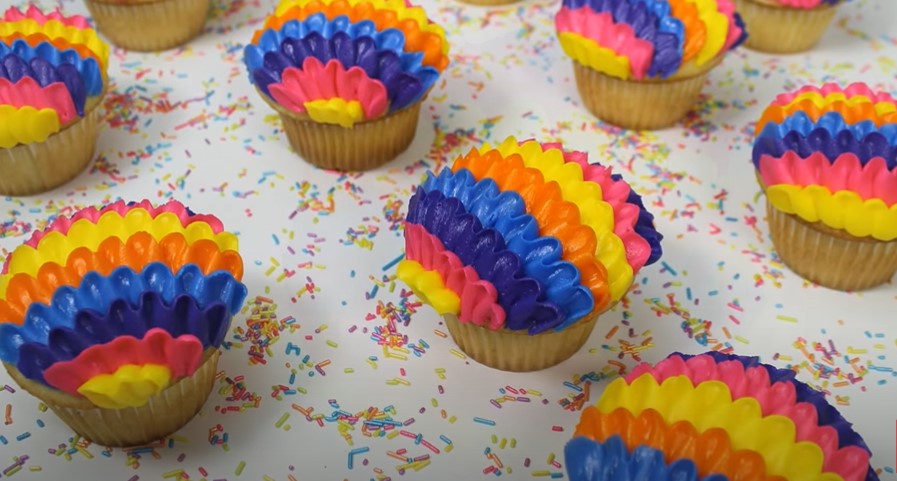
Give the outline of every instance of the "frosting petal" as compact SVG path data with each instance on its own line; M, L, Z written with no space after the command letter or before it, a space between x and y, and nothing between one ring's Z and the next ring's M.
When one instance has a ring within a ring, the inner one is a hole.
M17 145L44 141L51 135L59 131L61 126L57 112L51 109L44 109L38 110L29 106L18 108L6 105L0 105L0 148L11 148Z

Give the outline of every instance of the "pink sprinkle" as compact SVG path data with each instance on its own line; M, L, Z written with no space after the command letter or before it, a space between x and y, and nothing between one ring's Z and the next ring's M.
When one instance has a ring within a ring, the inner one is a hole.
M502 408L501 404L496 401L495 399L491 399L490 402L493 405L497 408L501 409Z
M552 431L559 432L563 432L564 430L562 426L552 426Z
M524 467L528 467L527 468L530 466L531 462L530 458L526 457L524 461Z
M198 470L203 477L207 477L208 476L208 472L202 467L199 467Z
M439 454L441 452L440 451L437 447L425 440L422 440L421 443L424 446L435 454Z
M505 390L514 394L519 394L519 391L516 389L511 387L511 386L507 386L506 385Z

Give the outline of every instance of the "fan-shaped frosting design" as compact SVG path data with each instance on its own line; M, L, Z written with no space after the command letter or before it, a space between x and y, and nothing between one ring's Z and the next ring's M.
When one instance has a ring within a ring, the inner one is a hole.
M498 301L506 313L506 327L516 330L529 329L532 334L557 326L563 321L563 313L557 305L545 300L542 286L535 280L524 275L520 258L506 248L504 240L495 229L484 229L478 219L466 211L462 203L456 199L444 197L440 192L416 192L409 202L406 222L423 226L428 232L438 237L448 250L456 254L465 265L473 266L479 277L492 283L498 291Z
M786 213L795 215L808 222L821 222L831 228L843 230L856 237L869 237L886 242L897 238L897 206L888 206L880 199L863 200L857 193L845 190L833 192L827 187L818 185L802 186L780 184L767 187L766 193L770 203L776 208Z
M9 54L0 61L0 97L3 101L2 105L21 107L30 106L37 109L52 108L56 111L63 125L73 120L78 116L82 116L87 94L79 73L74 65L64 64L58 67L52 65L49 61L39 58L26 62L14 54Z
M606 414L590 406L583 410L573 438L582 436L598 442L608 442L611 437L617 437L625 444L627 451L632 452L640 446L647 446L662 453L667 461L686 459L693 462L700 476L707 476L714 473L722 474L732 481L777 481L782 478L767 475L764 457L753 451L732 449L729 433L721 429L711 429L699 433L690 422L684 420L669 425L658 412L651 409L644 410L636 417L623 407Z
M580 281L579 271L575 265L562 259L562 247L558 239L548 236L540 236L538 220L526 212L525 201L514 191L500 192L497 184L491 179L475 180L469 170L463 168L453 173L451 169L443 169L437 177L431 174L419 189L425 192L438 191L447 197L456 198L462 203L467 211L476 216L484 227L497 230L506 241L508 249L515 253L523 262L524 273L544 286L547 299L557 304L565 311L565 323L573 323L594 310L594 300L591 293Z
M166 212L152 219L144 209L130 210L124 217L116 212L108 212L102 215L98 223L93 223L85 219L75 222L67 233L51 232L42 238L36 247L22 245L16 248L8 258L7 271L0 279L0 298L4 295L9 281L12 276L19 273L35 274L41 265L50 262L62 264L75 249L85 247L92 251L96 250L101 242L111 237L125 240L138 232L148 232L158 241L172 233L182 233L190 243L199 239L213 239L221 250L236 250L238 242L235 236L227 232L214 234L210 226L203 222L195 222L183 227L176 215Z
M7 21L0 22L0 37L13 37L17 35L25 36L40 34L48 38L59 38L64 39L71 44L79 44L96 53L104 69L108 62L108 58L110 50L109 46L99 38L95 30L82 28L64 23L54 19L41 23L30 18L11 22Z
M559 39L565 52L582 64L604 71L613 76L625 78L631 74L635 79L640 80L644 78L651 64L654 48L650 42L637 37L631 26L624 24L615 24L610 12L596 12L588 8L579 15L575 14L568 8L563 7L554 20L559 32Z
M99 65L94 57L82 58L77 51L70 49L61 51L50 42L42 42L34 46L23 40L19 39L8 44L0 42L0 58L4 58L9 55L13 55L26 62L30 62L36 59L42 59L57 67L68 64L74 67L85 87L87 96L99 95L102 91L104 82Z
M640 446L630 452L619 436L612 436L604 442L599 442L583 437L576 437L567 443L564 451L567 471L571 481L636 481L640 480L663 481L730 481L719 473L701 478L694 463L687 459L679 459L669 464L665 461L663 452L647 446Z
M97 406L108 409L120 409L130 407L138 407L147 403L150 398L160 393L171 384L171 371L167 366L158 364L146 364L142 365L127 364L120 366L114 373L97 375L83 383L76 391Z
M498 294L494 284L480 279L478 274L472 266L465 266L457 255L447 249L437 237L431 234L422 226L414 224L406 224L405 231L406 261L420 263L420 270L413 266L400 266L397 273L400 279L417 288L415 292L428 299L440 314L452 313L457 315L461 322L470 322L496 329L504 325L506 314L504 310L497 302ZM435 271L439 280L435 285L436 289L427 289L426 283L413 279L425 275L422 270ZM445 289L449 289L457 300L439 293L439 283ZM434 302L439 294L447 298L445 302Z
M890 165L897 165L897 146L891 144L885 136L878 132L870 132L858 140L850 130L843 130L833 135L826 128L817 128L804 135L794 131L788 132L784 136L774 135L765 135L757 138L753 147L753 160L756 165L761 157L767 155L774 157L781 157L791 150L802 157L807 157L814 153L821 153L830 159L834 159L843 154L848 153L855 154L863 164L874 158L881 157Z
M51 109L38 110L30 106L18 108L0 104L0 148L10 148L20 144L26 144L34 142L42 142L62 127L57 113Z
M897 124L885 124L879 127L873 121L865 120L850 124L846 122L841 114L837 112L827 112L814 122L805 112L796 112L779 123L768 122L757 136L761 138L766 137L783 138L791 132L795 132L802 137L808 137L814 130L823 129L829 133L833 138L845 131L850 132L854 138L858 141L873 133L879 134L885 138L889 146L897 145ZM889 164L889 168L894 168L897 164Z
M106 312L83 310L76 313L72 327L54 327L50 332L47 343L27 342L20 347L18 370L28 378L45 384L43 372L56 363L73 359L92 346L109 343L120 337L128 336L140 339L151 329L162 329L174 337L190 335L199 340L203 348L219 348L230 326L231 316L226 305L221 302L212 302L201 308L196 300L186 295L180 295L167 304L157 292L146 292L139 299L135 307L123 299L114 300Z
M138 305L139 299L147 292L155 292L161 295L164 302L171 303L180 295L191 295L201 309L213 302L223 302L231 316L240 309L247 293L247 288L226 271L218 271L205 277L196 265L186 265L175 274L162 263L151 263L140 274L127 267L116 268L108 277L91 272L87 274L77 288L66 286L60 288L54 293L50 305L37 303L30 305L23 325L0 324L0 359L12 363L18 363L20 346L26 342L47 343L50 332L56 327L72 327L78 311L89 310L107 312L115 300L125 300L132 305Z
M115 385L129 380L121 379L117 382L107 379L101 380L111 385L93 385L88 392L84 391L85 384L101 376L114 374L125 365L141 366L150 365L163 366L169 369L168 381L188 376L194 373L201 363L203 351L202 346L198 339L190 335L175 337L163 329L151 329L140 339L128 336L119 337L105 344L94 345L85 350L74 359L56 363L47 369L45 376L49 385L73 395L82 394L101 407L115 409L128 406L138 406L144 404L148 398L165 388L170 382L166 382L156 390L147 395L136 392L129 395L115 392L123 387ZM129 376L132 382L143 377L133 375Z
M160 262L176 272L186 265L196 265L202 273L207 275L220 270L229 271L237 281L242 279L243 265L241 256L234 250L223 251L210 239L200 239L189 243L182 233L170 233L157 243L148 232L138 232L124 242L114 237L103 240L95 252L83 247L74 250L63 265L52 263L43 263L35 275L19 274L12 277L8 285L5 298L0 298L0 322L19 324L23 322L26 310L33 303L49 303L54 292L62 286L79 286L83 277L89 272L95 272L101 275L108 275L118 267L127 266L138 272L151 263Z
M92 206L81 209L69 216L58 216L43 229L34 231L24 245L36 247L44 236L50 232L58 232L62 234L67 234L75 222L85 219L95 224L99 222L102 215L108 212L115 212L124 217L132 210L142 209L148 213L150 218L155 218L164 213L174 214L180 221L181 225L185 227L194 222L203 222L209 225L213 233L217 234L223 232L223 224L219 218L210 214L195 214L177 200L171 200L158 206L154 205L147 200L136 202L127 202L120 200L105 205L99 208Z

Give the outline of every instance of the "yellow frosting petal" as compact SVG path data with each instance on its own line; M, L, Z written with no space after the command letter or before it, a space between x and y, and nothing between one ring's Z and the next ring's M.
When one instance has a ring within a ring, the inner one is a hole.
M687 376L672 376L659 385L651 374L643 374L628 385L623 378L618 378L607 387L597 407L603 413L609 413L618 408L625 408L635 416L647 409L655 409L669 425L679 421L689 421L700 433L715 428L721 428L729 434L734 450L750 450L759 453L765 460L768 475L781 476L790 481L844 481L841 476L831 472L823 473L824 454L817 444L810 442L796 442L796 427L790 418L778 415L763 417L760 405L756 399L747 396L732 402L730 388L721 381L705 381L695 387Z
M346 128L351 128L356 123L364 120L364 112L360 103L355 100L347 101L341 98L332 98L330 99L321 99L305 102L304 105L309 116L317 122L322 123L341 125Z
M844 103L851 107L862 104L869 104L873 101L868 97L863 95L847 96L842 92L833 92L824 96L819 92L811 91L801 93L797 95L787 104L780 106L783 108L789 108L802 101L809 101L818 108L822 109L834 103ZM876 114L883 115L897 112L897 104L890 102L883 101L874 104L873 107Z
M4 297L9 280L17 273L24 273L34 276L45 262L53 262L63 265L71 252L80 247L85 247L94 252L102 241L111 237L116 237L125 241L137 232L144 231L150 233L155 240L159 241L172 232L184 233L189 245L200 239L213 239L222 251L229 250L238 250L238 240L233 234L226 232L215 234L206 222L192 222L185 228L176 214L167 212L161 214L154 218L145 208L131 209L123 218L118 212L110 211L103 214L95 225L88 219L81 219L72 224L68 232L64 234L57 231L50 232L41 239L36 248L23 244L16 248L11 255L7 273L0 277L0 297Z
M857 193L850 191L838 191L833 194L826 186L813 185L804 187L793 185L779 184L767 188L766 195L773 206L786 213L796 215L807 222L820 222L829 227L836 229L843 229L853 236L862 237L870 236L878 240L887 241L897 239L897 205L889 207L880 199L863 200Z
M348 5L353 6L363 3L370 3L377 9L391 10L395 12L399 21L410 19L414 20L418 25L421 31L425 31L433 33L439 36L442 41L442 46L443 54L447 54L449 49L448 44L445 40L445 32L442 27L434 23L430 22L424 9L420 7L410 7L406 5L404 0L347 0ZM319 1L325 5L332 4L335 0L281 0L276 9L274 15L279 16L284 14L294 7L303 7L315 1Z
M439 273L425 269L421 264L415 261L404 259L397 267L397 277L407 284L422 301L431 305L440 315L449 314L457 314L460 310L460 298L452 291L446 287Z
M51 135L59 131L61 126L57 112L50 108L38 110L30 106L24 106L19 108L8 105L0 105L0 148L11 148L17 145L43 142Z
M543 150L538 141L529 141L521 144L512 136L496 148L505 157L514 154L520 155L526 167L537 169L543 174L546 182L556 182L559 186L564 200L579 206L582 224L592 229L596 236L596 257L607 269L612 301L617 301L623 297L633 282L633 270L627 260L623 242L614 232L614 214L612 206L603 200L603 194L599 184L583 180L582 169L578 164L564 161L562 150L554 149ZM492 149L487 143L481 150L487 151Z
M569 32L561 32L558 36L562 48L567 55L579 63L592 69L603 73L607 75L625 80L631 78L631 71L629 57L619 56L611 50L601 46L592 40L577 34Z
M109 45L99 38L95 29L81 29L77 27L66 25L57 20L50 20L43 24L30 19L11 22L0 22L0 36L6 36L18 33L29 35L41 33L50 38L59 38L67 40L70 44L78 44L86 47L98 56L103 68L107 65L110 51Z
M706 35L704 43L695 58L695 65L701 66L715 57L722 49L725 44L728 35L729 21L725 14L719 11L716 0L687 0L696 6L700 20L706 25Z
M170 385L171 379L171 370L165 365L148 364L140 366L129 364L118 368L115 373L96 376L87 381L78 388L78 392L97 406L109 409L118 409L130 407L137 407L145 405L149 399L162 391Z

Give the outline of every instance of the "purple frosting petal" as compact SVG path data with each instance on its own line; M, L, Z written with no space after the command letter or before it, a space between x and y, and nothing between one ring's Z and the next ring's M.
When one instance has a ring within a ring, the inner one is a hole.
M76 110L80 117L84 115L84 107L88 92L80 72L76 66L66 63L55 66L47 60L37 57L27 62L14 53L10 53L1 60L0 76L16 83L25 77L33 78L42 88L57 82L62 82L66 87L73 101Z
M459 199L447 198L439 191L426 193L419 189L410 199L406 221L423 226L426 230L440 239L448 250L456 254L463 264L473 266L481 278L492 283L498 292L498 302L506 312L506 327L516 330L529 329L531 335L549 329L563 322L563 312L558 305L546 300L541 285L535 280L524 275L522 262L517 255L507 249L502 235L493 229L484 229L478 219L466 211Z
M897 146L891 146L887 138L879 132L870 132L861 139L857 139L850 130L842 130L834 135L823 127L817 127L805 135L793 130L783 136L773 135L763 135L755 140L753 148L753 161L755 165L759 165L760 158L764 155L770 155L774 157L780 157L789 151L795 151L800 157L805 158L816 152L820 152L832 162L843 153L854 153L863 165L873 158L882 157L888 165L894 165L897 161Z
M14 83L18 82L22 77L34 77L34 73L26 62L16 55L12 54L8 54L2 61L5 71L4 77Z
M34 77L43 88L53 83L62 81L62 79L57 72L55 67L48 61L42 58L36 57L29 62L29 65L34 74Z

